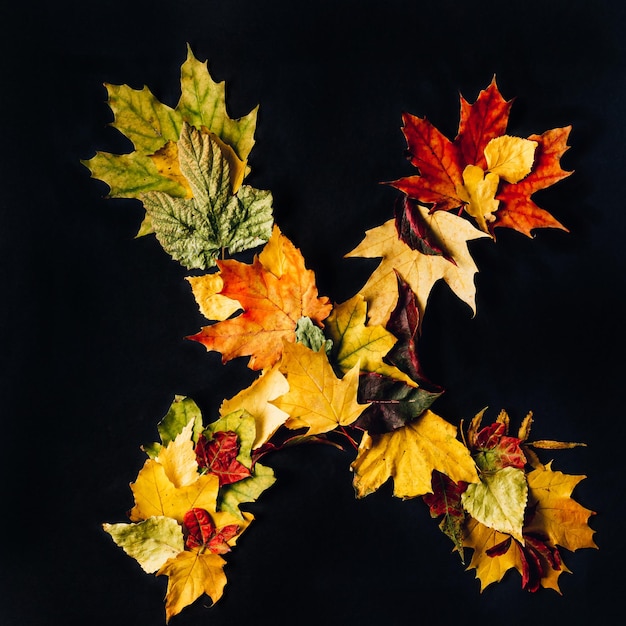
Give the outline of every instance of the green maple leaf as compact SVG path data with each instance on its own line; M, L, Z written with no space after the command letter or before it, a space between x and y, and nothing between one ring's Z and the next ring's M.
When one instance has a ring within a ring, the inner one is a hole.
M144 571L151 573L155 572L168 560L184 550L184 541L182 528L175 519L162 516L156 516L137 523L103 524L103 529L110 534L116 544L120 547L130 556L136 559Z
M511 535L523 544L522 529L525 509L528 496L528 486L524 470L511 467L507 467L492 473L485 473L481 474L479 483L470 483L461 498L464 509L475 519L484 525L497 531Z
M165 251L188 268L207 269L215 265L215 261L226 247L231 254L260 245L270 238L272 223L272 198L270 192L243 185L233 194L229 163L218 143L210 133L202 132L184 122L178 146L179 169L188 182L193 194L191 198L179 198L160 191L145 192L141 197L157 237Z
M230 147L242 163L246 173L250 172L246 162L253 145L258 106L242 118L231 119L226 111L224 82L214 82L208 71L207 62L197 61L188 45L187 59L181 67L181 95L176 107L172 108L158 100L147 87L133 89L126 85L105 84L108 95L108 103L115 118L111 125L128 138L134 147L132 152L121 155L98 151L95 156L81 162L90 170L92 177L103 181L110 187L108 197L142 199L142 194L158 191L174 198L189 198L188 186L182 181L160 170L152 157L170 142L178 142L185 122L199 129L204 128L213 133L226 145ZM146 216L139 230L138 237L153 232L150 216Z

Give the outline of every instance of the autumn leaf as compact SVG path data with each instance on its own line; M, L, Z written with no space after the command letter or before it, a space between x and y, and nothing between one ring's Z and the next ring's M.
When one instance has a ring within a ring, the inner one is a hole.
M408 148L410 162L419 173L389 183L413 199L430 207L432 211L464 211L474 218L480 229L493 235L495 227L510 227L529 236L533 229L545 227L564 228L559 222L533 202L530 197L534 192L553 184L571 173L561 169L558 161L567 148L565 143L569 129L554 129L540 136L534 135L526 139L512 136L506 133L511 103L502 98L494 78L488 88L481 91L475 103L470 105L462 96L459 132L454 140L448 139L427 120L407 113L403 114L403 130ZM398 220L403 226L420 222L412 213L416 210L412 204L406 204L407 218Z
M372 434L381 434L401 427L419 417L440 396L442 392L433 392L421 387L410 385L403 381L373 373L366 373L360 375L357 399L360 403L368 405L353 425L365 430Z
M585 477L584 475L569 475L551 469L550 463L544 469L535 469L528 474L529 494L529 508L534 509L534 515L527 527L528 532L536 532L547 536L554 545L558 545L572 551L584 548L597 548L593 538L594 531L588 525L589 518L595 513L582 506L571 497L573 490Z
M166 446L161 448L155 460L164 468L166 476L172 483L177 488L189 485L196 481L198 477L198 466L192 435L194 424L194 419L192 418L175 439Z
M318 297L313 271L306 269L301 253L275 226L271 238L260 254L256 255L252 264L231 260L217 262L223 284L220 294L239 302L242 310L241 314L205 327L190 339L200 342L208 349L220 352L224 362L240 356L250 356L248 367L257 370L269 368L280 359L283 349L283 340L295 342L295 331L298 320L305 315L320 325L332 309L326 297ZM201 306L205 315L209 314L209 319L215 319L205 301Z
M255 429L255 419L243 409L238 409L227 414L212 422L204 429L203 434L208 441L213 440L219 433L230 432L236 434L236 443L237 453L234 458L246 467L250 468L252 464L251 456L252 446L256 436Z
M463 543L464 547L473 549L472 556L468 569L476 569L476 577L480 580L481 592L490 584L500 582L508 570L515 569L521 572L522 568L521 553L516 549L514 542L504 543L511 539L508 535L499 532L482 524L476 520L470 518L466 525ZM507 547L497 554L488 554L497 546Z
M270 238L272 223L272 198L269 192L242 185L233 193L233 183L230 165L217 140L209 133L202 132L184 122L177 148L180 170L192 190L192 198L176 197L161 191L150 191L140 195L157 238L165 251L187 268L207 269L214 266L216 258L226 249L232 254L258 246Z
M108 94L108 103L114 115L112 126L128 138L133 146L133 151L128 154L117 155L98 151L93 158L83 161L93 177L104 181L110 188L109 197L140 198L143 193L157 191L176 198L189 198L189 186L158 160L162 153L154 159L154 155L163 150L168 142L178 142L184 122L199 130L204 127L232 149L244 165L254 144L254 136L258 107L239 119L232 119L228 116L225 105L225 87L223 82L215 83L209 74L206 61L202 63L196 59L188 45L187 58L181 68L181 94L178 104L174 109L160 102L147 87L137 90L124 85L105 84ZM140 235L154 232L148 216L140 230Z
M270 369L265 371L248 387L229 399L224 400L220 408L220 415L225 415L240 410L244 410L255 419L255 437L252 447L254 449L258 448L268 441L278 428L285 423L290 416L270 402L289 391L289 385L284 375L280 371L278 363Z
M419 313L422 320L430 292L437 281L443 279L458 297L466 303L475 313L475 294L474 275L478 270L469 252L467 245L470 240L489 236L475 228L466 220L455 215L441 211L429 215L426 208L417 206L421 217L442 244L452 261L443 256L422 254L399 239L393 218L377 228L368 230L364 239L347 257L382 258L380 262L360 292L368 303L369 324L386 324L398 300L397 275L398 273L416 295Z
M161 516L156 516L133 524L124 523L112 524L103 524L103 529L110 534L116 544L124 550L128 555L137 560L142 569L148 573L154 573L169 559L175 556L185 548L182 528L176 520Z
M403 498L412 498L432 492L432 471L436 470L448 476L455 482L475 482L479 480L474 463L467 448L456 439L456 428L428 409L416 420L389 433L371 436L366 432L361 441L357 457L351 466L354 472L354 485L357 497L361 498L375 491L391 477L394 481L394 495Z
M338 427L352 424L367 406L357 403L357 394L359 371L358 361L341 379L336 377L323 347L316 352L301 344L285 342L283 356L280 367L282 373L286 376L290 391L273 401L274 405L289 414L290 418L286 423L287 427L308 427L307 435L315 435L330 431Z
M215 604L222 596L227 580L223 570L226 561L219 555L210 552L182 551L175 557L170 559L158 570L157 575L168 575L168 582L165 609L167 623L173 617L204 594L208 595Z
M547 131L541 135L531 135L530 139L538 143L535 158L535 164L530 174L525 178L516 184L503 184L496 197L501 203L492 227L505 227L514 229L530 237L532 229L550 227L567 231L567 229L549 213L536 205L531 196L534 192L546 188L571 175L574 172L563 170L560 165L560 159L569 147L566 143L572 126L568 126Z
M220 491L218 498L218 509L229 513L239 518L243 518L244 515L240 509L240 505L256 501L264 491L271 487L276 481L274 472L271 468L264 466L260 463L256 462L253 466L251 476L242 480L224 486Z
M423 499L429 508L431 516L435 518L441 518L439 525L440 530L451 539L460 556L462 563L465 563L463 545L464 524L466 517L460 497L468 485L463 482L454 482L444 474L435 470L432 475L432 493L424 494Z
M524 471L513 467L506 467L492 473L480 473L480 481L469 485L461 497L464 508L472 517L481 523L502 533L509 534L523 543L522 530L528 495L528 487Z
M171 442L180 434L190 421L194 421L191 436L192 441L196 441L203 428L201 411L195 402L190 398L183 396L175 396L174 400L171 405L166 414L158 424L157 428L161 441L143 445L142 448L151 458L156 458L163 446L167 446Z
M235 482L245 479L251 475L250 469L237 460L239 449L238 438L236 433L232 431L217 431L210 440L202 434L194 450L198 461L198 466L203 470L218 477L220 487Z
M181 524L186 511L195 507L203 508L215 512L219 485L218 477L209 474L198 477L195 482L178 488L167 476L164 466L152 459L148 459L139 473L135 482L130 485L135 499L135 504L129 513L130 521L140 521L156 516L163 516L173 518Z
M349 300L335 306L326 323L327 332L333 342L332 358L342 372L350 371L358 362L362 372L371 372L403 381L412 386L418 386L408 375L392 365L385 363L384 358L397 342L397 338L382 326L374 323L367 323L367 314L368 306L362 294L358 293Z

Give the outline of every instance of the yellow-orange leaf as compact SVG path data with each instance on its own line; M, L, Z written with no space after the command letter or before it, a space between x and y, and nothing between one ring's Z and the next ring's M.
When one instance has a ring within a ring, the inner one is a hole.
M220 415L225 416L238 410L243 409L254 418L256 427L256 434L252 448L255 449L264 444L289 417L288 413L271 404L272 401L289 391L289 385L285 376L281 373L278 364L264 372L255 380L251 386L245 389L230 399L224 400L220 408Z
M223 280L219 273L212 273L199 276L193 276L187 277L187 281L190 283L194 297L199 306L200 312L209 320L221 321L225 320L238 310L241 309L241 305L237 301L220 294L224 285Z
M588 520L595 512L585 508L570 497L576 485L584 479L585 475L568 475L558 471L553 471L549 463L545 468L535 469L528 474L529 494L529 506L536 507L534 516L528 526L524 528L524 532L537 532L547 535L553 544L561 546L572 551L582 548L598 548L593 540L594 531L588 526Z
M156 574L169 576L166 597L165 609L167 622L184 608L192 603L205 592L215 604L223 594L223 590L227 581L223 569L226 562L220 555L209 552L200 553L193 551L183 551L173 558L168 560Z
M299 343L285 343L283 356L280 367L289 384L289 392L275 400L273 404L290 415L297 428L304 424L309 428L307 435L320 434L332 430L338 426L345 426L354 422L369 404L357 404L357 393L359 374L359 367L358 363L340 379L335 376L323 346L318 353Z
M131 484L131 489L134 495L135 503L129 514L131 521L140 521L155 516L163 516L175 519L181 524L186 512L195 507L204 509L212 513L216 510L216 506L219 483L218 477L211 474L199 475L195 482L178 488L168 477L164 466L152 459L148 459L139 473L135 482Z
M522 572L522 562L520 553L513 541L505 553L497 556L488 556L487 551L495 546L508 539L508 535L499 532L482 524L471 517L466 524L466 530L462 546L473 549L472 558L467 569L476 569L476 578L480 579L481 592L491 583L499 582L507 571L512 568Z
M457 295L475 311L475 295L474 274L478 271L466 245L469 240L490 236L474 227L465 219L444 211L439 211L429 214L426 208L418 205L417 209L430 230L445 249L452 262L441 256L424 254L411 248L399 239L394 220L390 220L384 224L368 231L364 239L347 257L382 258L381 262L372 274L361 291L369 306L370 324L385 324L396 304L398 295L396 271L401 275L417 296L421 319L431 290L438 280L443 279Z
M204 344L207 349L221 352L223 363L239 356L250 356L248 367L256 370L269 368L281 358L284 340L291 342L295 341L295 328L299 318L306 316L319 325L328 315L332 307L327 298L318 296L314 273L306 268L301 252L275 226L271 237L262 252L255 257L252 265L233 260L217 261L223 286L219 294L240 303L243 310L241 314L205 327L197 334L189 338ZM212 307L200 302L200 307L210 311Z
M434 469L448 476L455 482L463 481L472 483L480 481L474 463L467 448L456 439L456 427L427 409L417 420L388 433L370 436L367 432L362 438L357 457L352 466L354 473L354 485L358 497L363 497L375 491L391 477L394 481L394 495L403 498L412 498L432 492L432 473Z

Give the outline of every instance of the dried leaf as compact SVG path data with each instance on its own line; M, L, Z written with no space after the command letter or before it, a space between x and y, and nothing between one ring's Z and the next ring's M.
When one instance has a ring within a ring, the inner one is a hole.
M441 211L429 215L425 208L417 206L421 216L442 243L454 263L441 256L426 255L412 249L399 239L393 220L368 231L364 239L347 257L382 258L381 262L367 281L361 292L368 305L369 325L386 324L397 302L398 296L396 274L400 275L416 295L420 318L423 318L427 300L434 284L442 278L458 297L464 301L475 313L475 294L474 275L478 270L469 252L467 245L470 240L489 236L475 228L466 220L455 215Z
M283 339L294 342L296 324L301 317L307 316L319 325L327 317L331 309L328 298L319 298L313 272L306 269L301 253L275 226L272 236L262 252L255 257L251 265L232 260L217 261L223 283L220 294L239 302L244 312L239 315L203 328L200 332L190 338L203 344L207 349L220 352L224 362L240 356L250 356L248 367L257 370L269 368L280 359L283 349Z
M273 404L290 415L290 420L285 424L289 427L293 424L297 427L304 425L308 427L307 435L315 435L330 431L338 427L352 424L367 406L357 402L359 367L358 363L340 379L336 377L323 348L316 352L301 344L285 342L284 351L280 367L282 373L286 376L289 386L289 392L273 401Z
M455 482L475 482L479 480L474 463L466 447L456 439L456 427L427 409L417 420L389 433L371 436L366 432L361 441L357 457L351 466L354 472L354 484L357 496L361 498L375 491L391 477L394 481L394 495L403 498L412 498L432 492L432 471L436 470L448 476Z

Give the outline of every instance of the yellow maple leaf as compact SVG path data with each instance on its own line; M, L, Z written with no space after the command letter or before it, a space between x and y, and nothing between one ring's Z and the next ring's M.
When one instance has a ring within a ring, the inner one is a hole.
M463 481L472 483L480 481L474 462L468 450L456 437L457 428L427 409L418 419L391 432L373 436L366 432L362 438L357 457L351 466L354 472L354 486L358 497L363 497L375 491L391 477L394 481L394 495L403 498L412 498L432 492L432 473L434 469L446 475L455 482Z
M474 275L478 270L467 248L468 241L490 236L471 225L467 220L445 211L439 211L429 214L426 207L417 207L428 227L453 261L437 255L427 255L411 248L399 239L394 220L390 220L380 226L367 231L364 240L345 257L381 258L381 262L372 274L361 291L368 304L369 323L384 325L395 307L398 298L396 270L416 294L421 319L424 313L428 297L433 286L438 280L443 279L458 297L464 301L475 313L475 294Z
M588 525L588 520L595 513L576 502L571 496L573 488L587 476L581 475L569 475L551 469L551 463L543 468L535 469L528 474L529 494L529 506L536 506L534 516L524 531L529 532L537 532L547 535L552 543L573 551L582 548L598 548L593 539L594 532Z
M340 425L345 426L354 422L369 404L357 404L357 394L359 374L359 367L358 363L340 379L335 376L323 346L318 353L301 344L285 342L283 355L280 365L281 372L287 377L289 391L272 402L275 406L289 414L290 418L286 425L297 427L304 425L308 427L307 435L319 434L330 431Z
M384 363L383 358L397 342L396 337L382 326L375 324L366 325L367 313L367 304L362 294L358 293L346 302L335 306L325 323L329 337L333 340L335 362L343 372L348 372L359 362L361 371L373 372L403 381L414 387L418 386L411 378L396 367Z
M508 570L515 569L522 577L524 573L524 565L519 544L512 540L504 552L489 556L488 551L498 545L510 539L509 535L501 533L469 517L465 525L463 541L463 546L473 550L471 561L467 569L476 569L476 577L480 582L481 592L490 584L500 582ZM561 594L558 582L560 575L571 571L561 561L559 569L553 569L548 563L543 555L537 553L536 557L540 559L543 571L539 584L544 588L550 588Z
M466 523L463 546L473 550L472 557L468 569L476 569L476 578L480 579L481 593L489 584L501 581L504 575L509 569L513 568L521 572L523 567L520 553L513 541L505 553L495 556L488 556L487 551L510 537L484 525L471 517Z
M256 426L256 433L252 448L256 449L268 441L278 428L287 421L290 415L270 402L289 391L289 385L285 376L281 373L278 364L270 369L265 371L248 387L229 399L224 400L220 408L220 415L225 416L242 409L254 418Z
M130 484L136 503L129 513L131 521L140 521L155 516L163 516L172 518L182 523L185 513L195 507L204 509L212 513L215 512L219 485L219 478L213 474L198 475L197 480L190 484L178 487L168 478L165 468L162 464L153 459L148 459L139 473L135 482Z
M217 602L223 594L223 590L227 581L223 569L226 562L220 555L209 552L182 551L175 557L168 560L158 571L156 575L168 575L168 581L165 607L167 623L175 615L205 593L212 599L213 603Z

